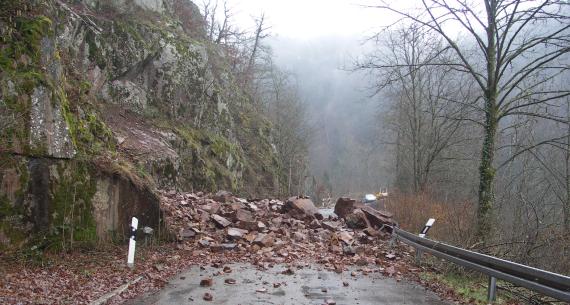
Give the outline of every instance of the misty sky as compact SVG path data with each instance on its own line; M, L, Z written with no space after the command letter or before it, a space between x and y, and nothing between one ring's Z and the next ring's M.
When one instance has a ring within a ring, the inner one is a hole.
M360 36L364 33L369 33L390 20L378 10L364 8L363 5L375 3L370 0L289 0L285 1L265 0L228 0L228 4L233 11L237 22L244 27L251 26L252 16L258 16L263 12L267 18L268 23L271 27L272 34L280 37L304 40L328 36Z

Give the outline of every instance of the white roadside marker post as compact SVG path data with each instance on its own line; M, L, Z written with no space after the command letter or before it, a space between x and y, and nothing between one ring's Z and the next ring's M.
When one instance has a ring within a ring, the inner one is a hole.
M419 237L425 238L426 235L429 230L433 225L436 219L430 218L427 222L425 226L419 235Z
M430 218L422 230L419 235L419 237L424 238L429 230L433 225L436 219ZM422 251L418 248L416 248L416 263L417 265L421 265L421 261Z
M136 239L136 232L138 225L138 219L135 217L132 218L131 228L131 232L129 242L128 254L127 261L127 266L131 268L135 267L134 266L134 259L136 242L135 237Z

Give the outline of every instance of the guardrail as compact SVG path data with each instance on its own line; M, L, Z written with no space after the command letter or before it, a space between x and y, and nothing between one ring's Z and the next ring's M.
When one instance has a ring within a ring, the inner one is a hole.
M491 256L478 253L449 245L418 236L395 227L393 229L393 236L399 240L416 248L416 259L419 261L422 251L428 252L435 256L445 259L454 263L480 272L489 276L488 301L491 302L495 300L496 294L496 279L501 279L565 302L570 302L570 277L516 263Z

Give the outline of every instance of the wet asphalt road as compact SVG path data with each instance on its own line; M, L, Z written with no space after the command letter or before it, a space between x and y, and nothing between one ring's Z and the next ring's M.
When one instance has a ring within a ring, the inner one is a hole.
M253 266L242 264L230 265L232 272L216 276L212 275L222 270L211 267L202 270L198 267L194 267L189 270L174 277L165 288L156 294L139 299L128 303L138 305L161 304L307 304L325 304L325 299L332 299L338 304L373 304L380 305L391 304L434 305L449 304L442 301L434 294L419 286L403 282L399 282L376 273L351 277L350 271L339 274L330 271L320 270L319 266L306 267L295 271L293 275L280 274L287 267L279 265L264 271L258 270ZM213 278L214 282L211 287L199 287L200 280L208 277ZM212 301L203 301L204 293L210 293L213 297ZM226 278L236 279L236 284L231 285L224 282ZM280 283L280 287L274 288L274 283ZM348 287L343 286L343 281L349 283Z

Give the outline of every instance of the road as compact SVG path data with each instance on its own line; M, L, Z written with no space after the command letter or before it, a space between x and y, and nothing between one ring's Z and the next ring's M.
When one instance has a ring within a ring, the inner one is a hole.
M230 273L225 273L219 268L207 267L202 270L198 267L194 267L171 280L164 289L155 294L128 303L133 305L170 304L326 304L326 300L333 300L338 304L368 304L383 305L387 304L434 305L448 304L440 299L434 294L417 285L397 281L391 278L387 278L377 273L366 275L358 274L353 277L350 270L340 274L330 271L321 270L320 266L314 265L299 269L289 276L281 272L288 269L282 265L277 265L272 268L262 271L250 265L240 264L232 264ZM214 281L212 287L200 287L200 279L211 277ZM205 293L210 293L213 297L213 301L204 301L203 297ZM235 279L236 284L225 284L227 278ZM275 287L273 283L280 283L279 287ZM344 286L342 282L347 282L349 286ZM221 274L214 277L215 273Z

